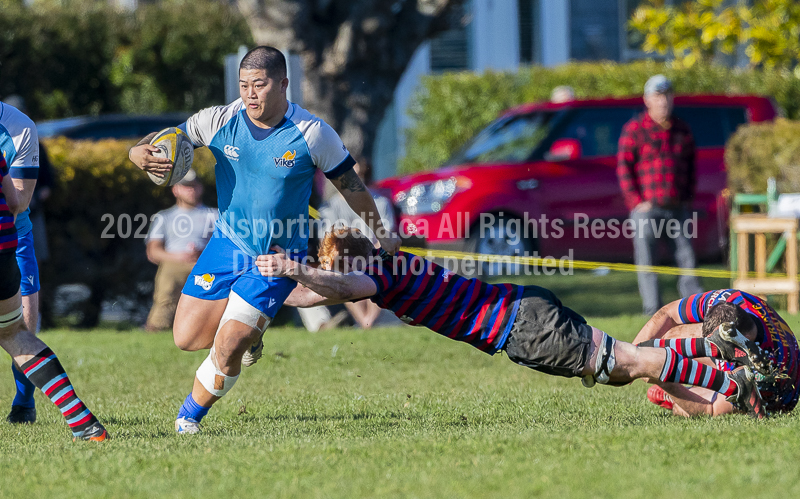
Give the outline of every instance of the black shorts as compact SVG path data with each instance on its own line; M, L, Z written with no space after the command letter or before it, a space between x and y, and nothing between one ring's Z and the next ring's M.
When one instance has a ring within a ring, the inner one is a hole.
M21 274L18 265L15 252L0 253L0 300L4 300L13 297L20 289Z
M525 286L517 315L504 348L511 361L547 374L568 377L579 376L588 362L593 334L592 329L583 317L569 308L563 306L558 298L549 290L536 286Z

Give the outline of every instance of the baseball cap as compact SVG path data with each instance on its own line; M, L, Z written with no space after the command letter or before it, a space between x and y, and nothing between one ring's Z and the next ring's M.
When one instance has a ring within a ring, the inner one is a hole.
M664 93L671 92L673 89L671 81L661 74L657 74L648 79L644 87L644 94L647 95L653 93Z
M178 182L178 184L183 185L191 185L197 180L197 176L196 171L190 168L186 173L184 177Z

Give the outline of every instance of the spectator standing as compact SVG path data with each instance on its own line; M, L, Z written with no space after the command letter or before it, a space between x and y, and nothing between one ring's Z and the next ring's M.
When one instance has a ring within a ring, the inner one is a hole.
M695 165L695 143L690 128L684 121L672 116L674 95L671 82L662 75L655 75L646 82L644 89L645 112L626 123L619 140L617 172L623 195L635 226L634 257L636 265L653 265L658 255L659 240L666 239L674 254L677 265L682 268L694 268L696 263L686 223L690 216L690 205L695 193L696 178ZM645 315L654 315L662 306L657 276L653 273L639 271L637 277ZM678 289L683 298L702 291L698 278L694 276L679 276ZM681 229L677 233L665 229L677 220Z
M202 204L203 188L194 170L189 170L184 178L171 189L176 199L176 205L156 214L146 239L147 259L158 266L154 288L153 305L148 316L145 329L150 332L171 329L178 301L183 287L197 259L213 234L217 211Z

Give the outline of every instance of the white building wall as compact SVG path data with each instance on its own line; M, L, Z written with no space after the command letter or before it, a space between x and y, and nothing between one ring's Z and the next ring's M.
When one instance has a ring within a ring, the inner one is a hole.
M569 62L570 46L570 28L569 0L540 0L541 14L541 30L539 34L542 46L542 65L550 67Z
M472 21L470 25L471 35L470 39L472 59L471 68L479 73L488 70L511 70L517 68L520 60L519 53L519 17L517 0L472 0L471 4L472 14Z

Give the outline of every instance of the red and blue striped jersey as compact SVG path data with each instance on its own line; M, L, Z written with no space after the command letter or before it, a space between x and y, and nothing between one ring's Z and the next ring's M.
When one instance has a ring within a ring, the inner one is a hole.
M516 317L523 288L512 284L489 284L476 279L467 279L447 269L418 256L399 251L396 255L385 260L375 257L367 268L366 273L376 284L379 292L370 299L380 307L390 309L395 315L408 324L423 326L452 339L466 342L491 355L503 347Z
M7 205L5 197L2 191L2 183L4 179L9 182L12 181L8 177L9 169L3 156L0 153L0 253L10 253L15 252L18 244L17 233L15 226L14 216Z
M758 329L757 340L762 348L770 357L781 374L789 377L785 379L779 379L774 385L759 382L759 390L770 411L788 411L794 408L800 395L800 352L796 337L787 324L772 307L760 298L735 289L723 289L693 295L679 301L679 312L681 320L685 323L697 323L702 322L706 314L714 304L725 302L735 304L753 316ZM732 364L721 361L718 365L719 369L729 370L733 368Z

